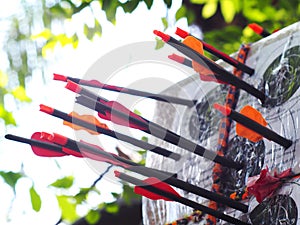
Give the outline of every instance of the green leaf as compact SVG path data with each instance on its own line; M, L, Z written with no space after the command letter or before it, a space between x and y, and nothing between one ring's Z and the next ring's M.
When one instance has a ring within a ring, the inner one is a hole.
M148 137L144 136L140 139L143 141L148 142Z
M60 196L56 196L56 197L58 201L59 206L61 210L62 216L61 214L62 219L68 221L68 222L72 222L76 220L79 217L76 211L76 206L77 206L76 202L73 198L69 196L62 195Z
M5 125L12 125L16 126L16 122L12 113L13 112L8 112L4 107L3 103L1 104L0 105L0 118L1 118L5 121Z
M57 35L54 37L56 41L60 43L62 46L63 47L68 44L72 44L73 40L73 38L71 37L69 37L65 34L61 34Z
M7 74L2 72L1 70L0 72L0 87L3 88L8 84L8 75Z
M125 13L132 13L137 7L140 1L141 0L128 0L128 1L122 4L121 5L121 6L123 9Z
M90 40L92 40L92 39L94 35L94 29L93 28L89 28L85 23L84 28L84 33L86 37Z
M99 220L101 216L100 215L100 211L96 210L90 210L86 216L85 215L85 219L88 223L92 225L97 223Z
M80 193L77 193L74 197L78 205L79 204L80 204L87 199L87 196L89 192L90 191L93 189L89 188L81 188L79 192Z
M110 203L106 203L105 208L105 209L108 213L115 214L119 211L119 204L118 206L117 202L114 202Z
M132 199L140 199L141 197L141 196L136 194L133 190L133 188L127 185L125 185L124 184L123 189L122 197L125 203L130 204Z
M161 49L164 45L165 44L164 41L156 37L155 36L156 43L155 50Z
M102 27L98 20L96 18L95 21L95 25L94 30L95 28L95 33L99 35L100 37L102 34Z
M217 9L218 2L214 0L211 0L207 2L204 6L202 10L202 14L203 18L207 19L211 17L216 13Z
M66 19L65 18L69 19L71 18L73 13L73 9L70 7L63 7L58 3L55 5L50 8L49 7L50 13L51 13L53 17L60 18ZM66 1L64 1L65 4L70 4Z
M22 102L31 102L31 98L29 98L26 94L25 88L23 86L19 86L12 91L11 92L11 93L14 97Z
M189 1L193 4L203 4L207 2L207 0L191 0Z
M164 2L167 6L167 8L171 8L172 2L172 0L164 0Z
M120 4L118 0L103 0L102 7L103 10L105 11L107 20L114 24L115 24L116 20L115 15L116 17L116 11L118 7L119 5L120 7Z
M41 199L39 195L36 191L33 186L32 186L29 191L30 193L31 202L33 210L37 211L36 212L40 211L41 205L42 204Z
M232 0L222 0L220 1L221 7L221 11L223 16L226 23L230 23L234 19L235 13L235 6Z
M177 22L180 18L186 17L187 11L186 7L185 6L181 6L177 11L175 15L175 18Z
M168 22L166 17L162 17L161 19L164 27L164 32L168 27Z
M153 3L153 0L144 0L144 1L146 4L148 9L150 9Z
M113 192L111 193L114 198L117 199L121 196L119 195L121 194Z
M49 185L57 188L62 188L66 189L70 188L73 184L74 180L74 177L72 176L67 176L65 177L64 177L60 179L57 180L51 184Z
M41 38L46 39L44 40L49 40L53 35L51 31L52 30L45 28L47 29L45 29L41 32L39 34L33 35L32 34L31 39L35 40Z
M250 20L258 22L263 22L267 19L267 15L266 15L261 11L258 9L251 9L247 10L244 14L248 17L247 18Z
M74 49L76 49L78 45L79 42L77 34L74 34L72 37L72 45Z
M133 112L138 115L141 116L141 112L136 109L135 108Z
M1 175L5 182L5 183L9 185L13 190L15 193L15 186L18 180L22 177L24 176L20 173L17 173L9 171L9 172L0 171L0 177Z
M46 45L43 46L42 51L42 55L45 59L47 55L48 50L49 51L53 52L53 51L57 43L57 41L55 40L50 40L52 41L48 41Z
M196 17L195 13L194 12L194 11L189 10L189 12L188 10L186 14L188 25L190 25L195 21Z

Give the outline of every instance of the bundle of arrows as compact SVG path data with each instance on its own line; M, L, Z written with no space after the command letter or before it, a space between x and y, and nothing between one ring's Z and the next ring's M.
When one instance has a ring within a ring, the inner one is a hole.
M175 31L184 41L179 41L168 34L155 30L154 34L183 54L181 55L173 54L166 57L177 62L193 68L202 82L214 82L227 87L228 91L224 105L213 103L214 110L220 113L219 136L217 149L209 149L133 112L120 102L106 99L96 94L93 90L102 89L119 93L139 96L157 101L181 105L190 108L196 107L198 100L180 98L162 94L158 94L117 86L105 84L97 80L86 80L54 73L54 80L66 82L66 88L76 94L75 103L83 106L96 112L99 118L126 127L139 130L203 158L214 163L213 174L213 188L209 190L180 179L174 174L164 171L140 165L126 158L108 152L99 146L87 142L83 140L77 141L56 133L36 132L29 138L8 134L4 137L10 140L29 144L34 154L41 157L60 157L67 156L84 157L111 164L116 168L115 173L115 178L132 184L136 193L150 199L155 200L173 201L194 208L194 215L181 219L169 224L187 224L195 218L199 221L205 221L209 225L217 224L217 221L225 221L231 224L242 225L249 225L254 224L250 219L236 218L221 211L219 208L230 208L237 210L246 215L250 214L246 198L253 196L260 202L269 197L287 181L298 178L299 174L291 168L280 173L273 173L267 168L261 171L260 175L250 178L245 191L238 197L236 192L228 196L222 194L219 181L225 171L242 171L247 169L243 162L231 159L225 155L228 143L229 132L235 122L236 134L254 143L258 142L265 138L281 146L285 149L289 149L295 142L279 134L274 130L267 127L268 123L261 113L250 105L245 105L239 112L235 109L238 99L240 90L244 91L256 98L261 105L268 104L272 99L260 90L243 80L244 72L250 76L254 75L256 71L245 64L250 45L242 46L236 59L218 50L209 44L179 28ZM40 104L40 111L62 120L64 124L75 130L84 130L93 135L105 135L155 153L161 157L165 157L175 161L184 160L182 155L171 150L140 140L128 135L111 129L92 115L80 115L75 112L67 113L43 104ZM204 49L234 67L233 74L204 55ZM175 188L200 196L208 200L204 205L181 196ZM263 37L270 36L269 32L255 23L248 26ZM143 175L144 179L136 178ZM118 170L122 168L125 173Z

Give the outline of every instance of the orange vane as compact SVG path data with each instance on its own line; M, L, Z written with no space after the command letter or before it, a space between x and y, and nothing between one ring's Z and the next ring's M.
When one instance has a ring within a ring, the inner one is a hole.
M68 115L78 119L80 119L84 121L88 122L105 129L109 129L107 125L103 123L102 123L95 117L91 115L81 115L73 111L74 112L69 113ZM70 127L75 130L84 130L93 135L97 135L100 134L96 131L85 128L66 121L63 121L63 124Z
M216 79L213 72L207 66L203 65L200 64L193 60L192 62L192 66L195 71L200 74L200 79L203 81L212 81L220 83L225 83ZM182 42L182 43L191 48L197 52L202 55L204 55L203 45L201 41L200 41L196 38L192 36L187 36Z
M255 121L261 125L264 126L268 125L267 124L266 120L264 118L261 113L254 108L248 105L247 105L241 109L240 113L245 116ZM237 123L236 126L236 134L240 136L248 139L253 142L257 142L263 139L263 136L248 128L247 128L239 123Z

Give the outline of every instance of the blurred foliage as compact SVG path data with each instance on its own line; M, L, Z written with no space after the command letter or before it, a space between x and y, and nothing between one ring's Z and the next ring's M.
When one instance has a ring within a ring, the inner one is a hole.
M119 8L128 13L134 12L140 4L144 4L151 11L154 0L52 0L32 1L22 0L17 12L1 19L2 27L5 27L1 37L4 44L1 47L2 64L0 64L0 117L6 125L16 125L13 114L7 110L6 96L11 95L18 102L31 102L31 98L26 95L26 80L32 73L43 74L47 57L59 46L63 47L68 46L77 47L79 42L83 38L93 40L95 36L102 36L101 20L98 11L104 12L107 20L114 24L116 23L116 13ZM175 14L173 18L163 17L161 21L165 31L170 25L171 21L186 20L188 24L200 26L204 32L204 40L219 49L228 53L232 53L238 49L241 42L252 42L261 38L245 26L254 22L258 23L270 31L282 28L297 21L300 15L300 5L298 0L267 0L263 1L257 0L183 0L181 6ZM76 194L69 192L74 186L74 177L68 176L59 179L49 185L57 191L57 198L58 204L62 211L61 220L71 222L78 218L77 209L79 205L85 205L88 209L86 220L91 224L95 224L101 217L98 210L103 209L113 213L118 212L118 207L115 202L109 203L101 203L96 207L88 205L88 196L92 194L100 195L95 185L85 188L80 188ZM26 175L20 173L0 171L0 175L3 179L14 191L17 181ZM122 198L129 204L131 199L137 197L130 186L124 185L122 194L112 193L116 200ZM39 195L33 185L29 191L33 210L39 211L42 203ZM166 12L171 8L173 0L155 0L165 2ZM78 21L76 18L81 12L88 19ZM158 39L156 48L162 48L163 42ZM72 22L76 25L71 29L67 28ZM147 137L143 137L143 141L147 141ZM144 163L145 158L141 161Z

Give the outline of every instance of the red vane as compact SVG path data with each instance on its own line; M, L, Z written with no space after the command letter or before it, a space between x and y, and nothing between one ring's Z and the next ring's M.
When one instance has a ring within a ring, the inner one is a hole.
M66 82L68 78L67 77L67 76L62 75L54 73L53 76L53 80L57 80L64 81Z
M67 83L65 87L66 88L76 93L80 93L82 89L78 84L72 81L68 80L67 79Z
M39 156L46 157L57 157L64 156L67 155L62 152L57 152L52 150L39 147L32 145L31 146L31 147L34 153L35 154ZM31 139L41 141L47 143L53 143L48 140L48 138L52 135L44 132L36 132L32 134Z
M184 62L185 58L180 56L176 54L171 54L173 55L169 55L168 58L177 62L182 63Z
M41 111L45 113L50 114L50 115L53 114L54 110L54 108L46 106L47 105L40 104L40 111Z
M252 23L247 26L250 27L254 32L258 34L262 34L264 30L264 28L259 25L255 23Z
M138 115L132 112L127 108L121 104L115 101L109 101L107 102L101 102L104 104L110 107L115 110L127 115L128 117L129 118L125 118L125 119L116 115L109 113L111 112L107 110L106 109L105 114L99 112L98 115L100 118L111 121L114 123L124 126L128 126L132 128L143 130L144 130L148 129L143 126L136 125L135 123L131 123L129 117L134 117L135 118L143 122L147 122L144 120Z
M108 153L110 154L106 156L103 154L101 154L101 152L105 152L100 146L89 143L86 142L81 140L80 142L91 146L95 148L99 151L99 153L95 152L91 152L88 148L80 147L80 150L83 156L97 161L106 162L114 165L123 167L124 168L128 168L129 166L128 164L120 162L120 161L114 158L115 154L111 153Z
M124 89L126 88L119 87L112 85L104 84L100 82L97 80L80 80L80 84L85 85L87 85L101 88L106 89L120 91L120 92Z
M171 37L168 35L160 31L156 30L154 30L153 33L158 36L161 37L164 42L168 42L169 41Z
M120 172L115 170L114 172L115 176L119 178L121 173Z
M189 33L185 31L178 27L177 28L175 32L175 34L176 34L182 38L187 38L185 37L189 36Z
M144 180L145 185L150 185L159 189L180 197L181 197L171 186L154 177L150 177ZM144 196L153 200L157 200L162 199L168 201L173 201L165 197L151 192L144 189L143 187L139 186L135 186L134 188L134 192L137 194Z
M214 102L213 107L222 113L223 115L228 116L230 115L231 111L231 109L229 107L223 106L217 103L215 103Z
M48 137L48 140L52 142L57 144L64 145L67 143L68 139L68 138L62 135L56 133L52 133L54 134L50 137L50 140Z
M81 158L84 156L81 154L82 153L75 150L69 148L63 147L62 149L65 154L66 152L66 154Z

